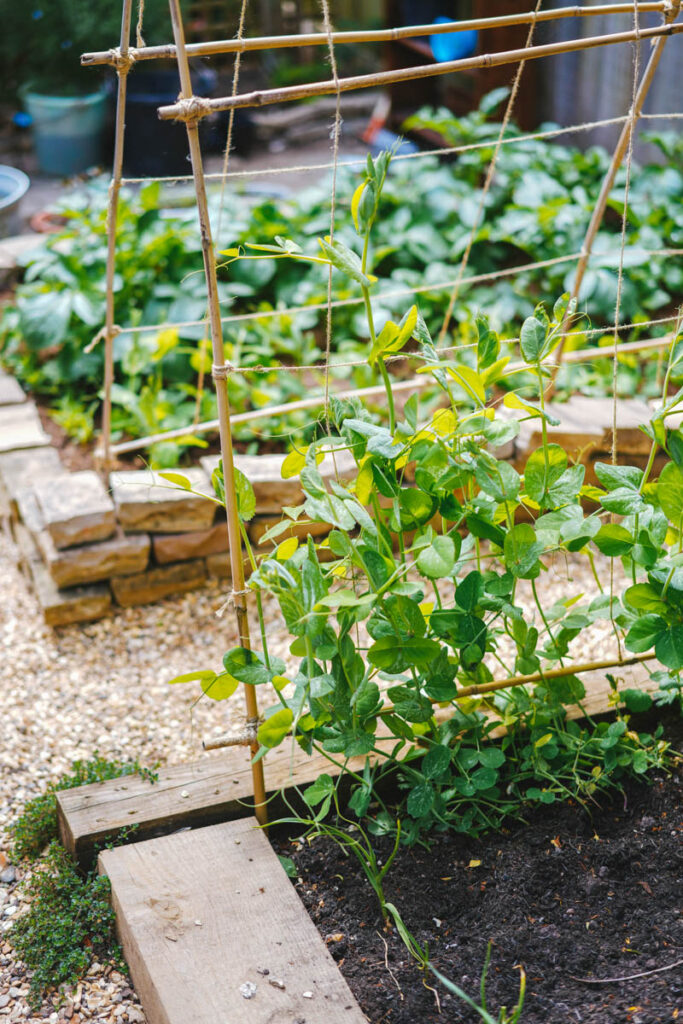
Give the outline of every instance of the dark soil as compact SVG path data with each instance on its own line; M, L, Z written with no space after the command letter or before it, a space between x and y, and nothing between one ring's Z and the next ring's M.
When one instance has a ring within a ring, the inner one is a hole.
M402 848L385 881L386 894L423 947L427 942L433 965L472 997L477 997L488 940L494 942L487 983L487 1006L495 1020L501 1005L516 1005L520 963L527 973L527 996L520 1024L666 1024L683 1019L683 816L681 812L681 763L671 776L658 775L648 784L632 783L589 815L575 804L553 805L528 816L528 822L478 840L452 835L436 838L430 849ZM481 1017L417 968L395 930L384 931L376 899L356 860L346 858L332 841L322 838L292 854L301 877L297 890L371 1024L479 1023ZM668 738L681 750L681 722L668 714ZM631 980L597 984L590 982L626 976Z

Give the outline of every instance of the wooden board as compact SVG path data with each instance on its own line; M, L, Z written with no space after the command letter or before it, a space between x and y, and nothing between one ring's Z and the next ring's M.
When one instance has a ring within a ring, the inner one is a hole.
M60 837L67 850L84 866L92 860L96 849L126 826L136 825L138 839L167 834L181 828L212 824L246 816L253 811L251 767L245 748L231 748L226 751L192 762L161 769L157 783L153 784L135 775L57 792L57 803ZM309 756L288 741L266 755L264 765L267 794L309 784L322 773L335 774L335 767L321 755ZM569 708L569 718L579 718L583 712L592 716L608 711L609 687L603 671L582 676L587 692L581 708ZM613 670L624 688L657 689L642 664ZM351 768L363 770L364 758L350 761ZM271 807L271 817L282 812L280 807ZM503 734L500 728L492 736Z
M367 1024L365 1018L262 831L249 818L105 851L99 857L100 870L109 876L120 941L149 1024L342 1024ZM246 999L239 990L247 982L257 986L253 998ZM278 980L285 988L272 985Z

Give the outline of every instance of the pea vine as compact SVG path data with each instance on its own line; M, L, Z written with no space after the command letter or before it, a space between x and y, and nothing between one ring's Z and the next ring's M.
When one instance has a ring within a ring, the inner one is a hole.
M398 322L375 323L372 237L391 154L385 153L368 163L351 203L358 252L338 240L319 239L319 253L309 254L291 239L225 251L228 261L267 258L327 264L361 290L366 311L368 364L380 374L385 386L389 426L377 425L359 400L330 400L329 433L286 457L283 476L298 476L306 499L268 533L275 542L296 522L324 522L332 529L323 541L286 539L254 570L249 583L258 595L262 651L233 648L224 657L224 671L191 671L173 682L199 681L210 698L228 698L241 682L269 688L275 697L258 730L261 756L291 735L304 751L323 753L353 781L350 808L375 834L396 828L395 816L384 803L382 781L389 773L402 791L403 837L413 842L426 830L448 828L476 833L497 825L526 801L548 803L571 796L584 802L628 773L643 774L667 757L661 734L635 731L632 714L652 707L652 697L611 680L616 717L612 722L568 719L568 707L582 704L586 688L571 664L581 633L598 620L609 621L620 658L653 652L657 704L677 700L683 663L683 430L667 428L666 418L683 404L683 389L671 393L683 365L683 336L671 342L660 405L641 428L652 443L645 467L595 463L598 486L585 483L585 465L571 462L566 451L547 436L553 418L544 400L552 359L565 319L578 317L565 294L548 313L541 303L522 325L519 345L526 372L520 377L484 314L478 316L476 347L439 351L416 305ZM557 555L578 555L593 565L599 592L591 601L573 593L547 606L536 584ZM410 351L441 392L441 406L421 411L419 392L399 406L387 364L394 353ZM261 599L263 594L275 595L292 639L290 651L299 664L293 675L269 652ZM538 422L542 444L530 454L521 473L497 454L529 419ZM305 794L319 821L331 807L338 783L325 774ZM318 467L325 456L343 451L353 455L354 472L326 482ZM595 552L621 562L629 583L620 594L595 568ZM254 503L249 482L238 474L237 488L242 520L253 515ZM496 678L532 677L524 685L478 693ZM670 458L655 480L653 470L661 452ZM501 724L506 728L500 743L491 742ZM220 470L214 484L222 497Z

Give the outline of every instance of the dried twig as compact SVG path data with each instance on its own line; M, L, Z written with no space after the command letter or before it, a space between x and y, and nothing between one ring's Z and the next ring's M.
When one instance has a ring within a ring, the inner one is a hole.
M683 965L683 959L679 959L675 963L662 967L626 976L600 979L583 978L569 975L573 980L588 984L605 984L629 981L643 977L671 970Z

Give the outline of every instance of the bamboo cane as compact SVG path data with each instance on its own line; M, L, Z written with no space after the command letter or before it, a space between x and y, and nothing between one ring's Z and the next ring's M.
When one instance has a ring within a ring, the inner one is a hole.
M432 704L442 705L455 702L464 698L484 695L501 690L590 672L631 666L655 659L654 652L629 657L590 662L527 675L513 676L483 684L460 688L451 702L445 702L436 698L428 698ZM207 751L245 743L245 739L238 734L227 734L205 741L204 746ZM389 703L383 705L377 717L394 713L395 706Z
M529 12L439 24L428 24L377 30L332 32L333 45L369 42L389 42L419 36L446 34L467 31L551 21L572 17L588 17L632 12L634 3L630 2L605 4L596 6L571 6L533 13ZM187 57L195 57L263 50L323 45L328 44L328 36L323 32L212 41L186 45ZM133 51L136 61L176 58L176 47L172 45L158 45L138 48ZM85 66L115 64L117 58L114 50L83 53L81 63ZM638 9L642 12L663 12L667 7L667 0L639 3Z
M623 126L591 217L582 248L571 295L572 301L569 307L571 309L578 297L595 239L603 220L609 195L613 187L616 175L623 161L632 134L653 80L657 68L662 56L667 36L661 36L655 40L649 60L638 87L632 107ZM558 372L563 360L566 330L571 314L566 314L562 326L563 333L557 352L557 365L553 373L548 393L548 398L552 397ZM667 24L677 17L681 6L681 0L673 0L665 16Z
M109 189L107 217L107 252L105 284L106 299L104 337L104 367L101 448L96 455L105 474L111 466L111 419L112 401L111 397L114 374L113 344L116 333L114 283L116 256L116 238L118 214L118 203L122 176L127 78L131 65L129 57L129 46L132 0L123 0L119 60L117 66L117 99L112 177Z
M198 97L188 97L176 103L158 108L159 117L163 120L196 121L213 113L238 108L255 107L337 93L337 89L342 92L443 75L478 68L487 68L609 45L665 37L683 32L683 25L668 24L661 27L617 33L511 50L441 63L418 66L339 79L337 83L332 80L247 93L235 96L206 99Z
M197 122L189 120L186 126L197 198L204 266L207 284L213 358L213 373L217 396L222 459L223 463L230 561L232 576L232 600L234 604L240 645L250 649L250 641L240 527L236 493L227 381L215 263ZM181 87L181 97L189 98L192 90L189 64L185 44L179 0L169 0ZM267 810L263 764L260 760L252 764L252 773L256 818L262 824L267 824ZM259 715L254 685L244 684L248 724L252 726L258 722ZM260 746L255 736L250 743L252 754L256 755Z
M615 355L662 349L668 346L673 339L673 335L666 335L661 338L649 339L613 346L576 350L566 354L565 362L578 363ZM210 420L133 440L114 445L111 451L117 455L140 450L158 442L215 431L219 426L219 420ZM319 394L293 402L274 405L236 414L231 417L231 424L240 424L274 416L279 416L304 409L321 408L325 407L325 395ZM332 397L339 400L383 394L385 390L384 384L380 383L365 388L345 390L333 393ZM392 390L397 391L415 391L434 383L426 374L392 382ZM526 363L513 363L508 368L510 372L525 369ZM414 358L413 354L399 358Z

